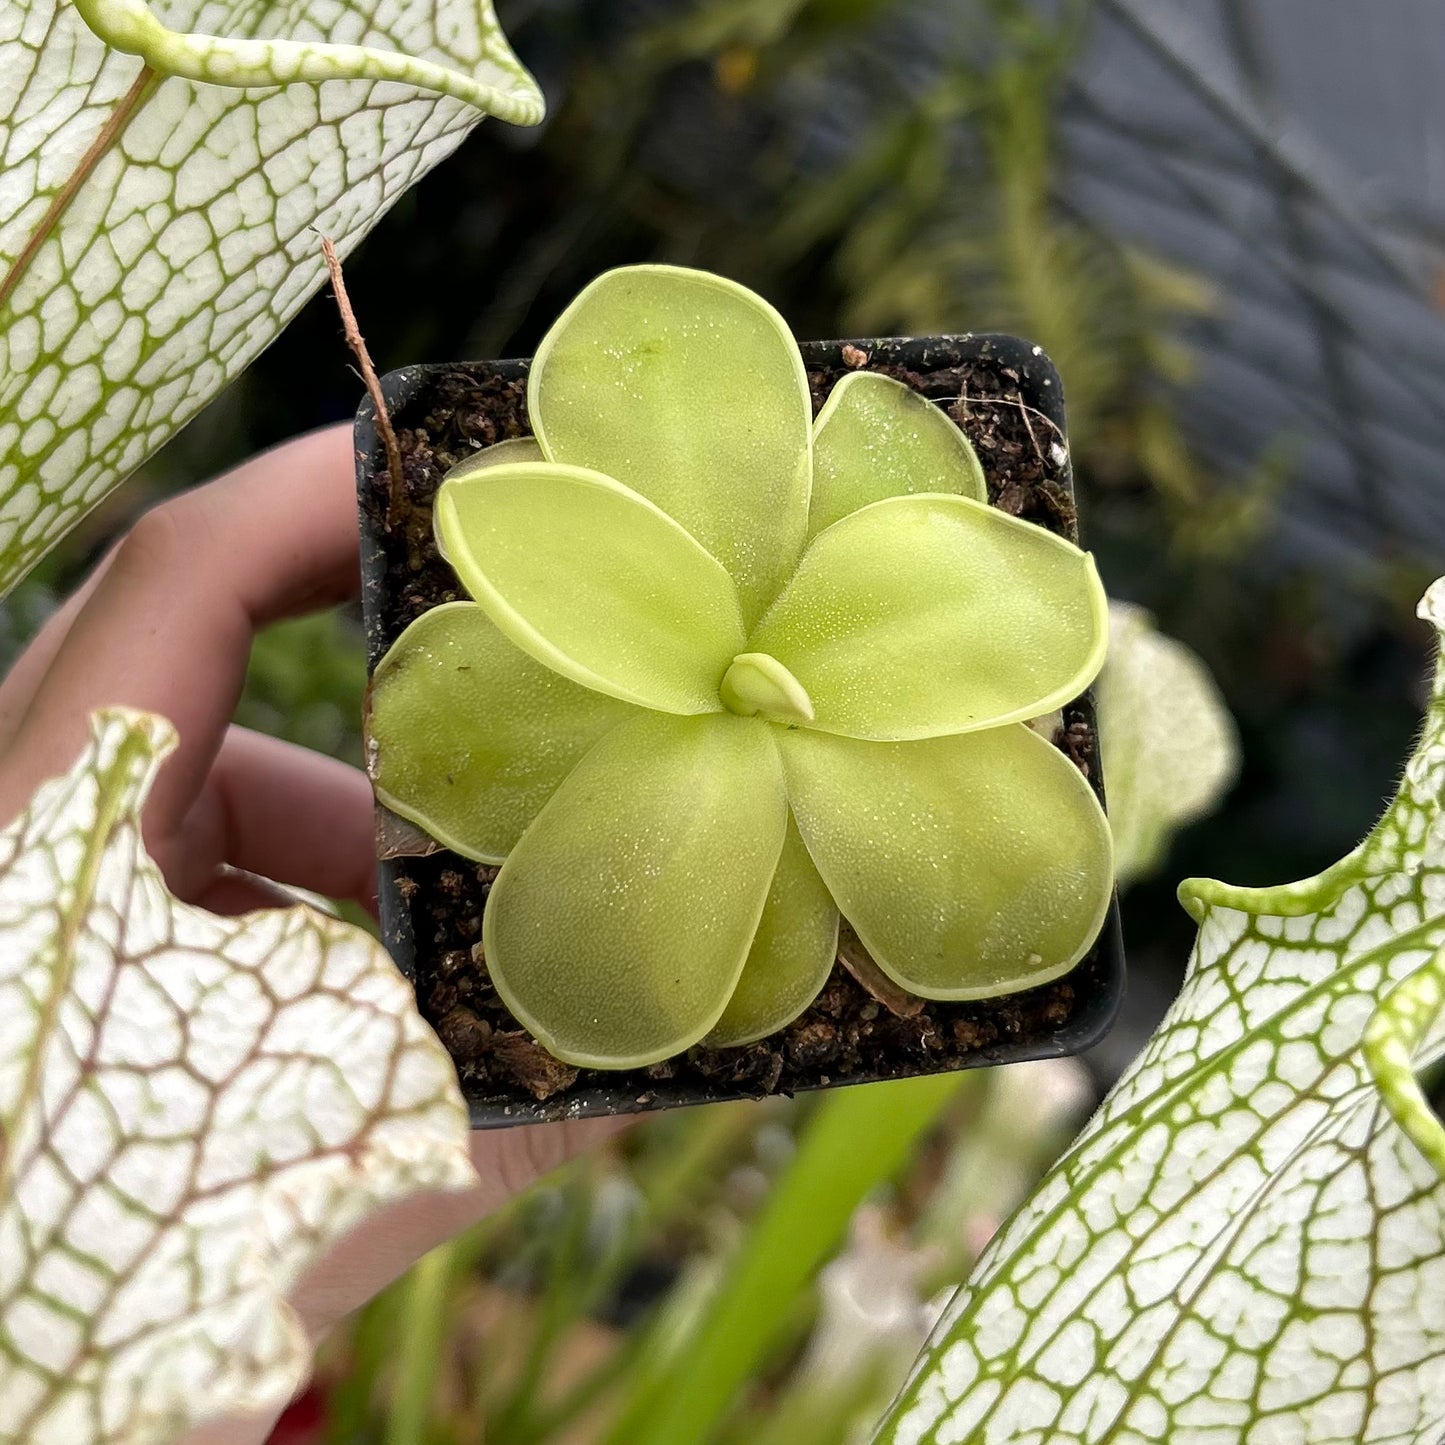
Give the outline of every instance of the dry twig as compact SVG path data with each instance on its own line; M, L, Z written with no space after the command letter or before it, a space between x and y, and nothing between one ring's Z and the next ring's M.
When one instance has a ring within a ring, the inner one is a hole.
M374 408L377 429L385 451L391 484L391 520L403 523L410 510L406 493L400 449L381 390L379 381L346 291L341 265L331 238L321 234L320 243L330 277L335 301L343 324L344 336L359 365L361 377Z

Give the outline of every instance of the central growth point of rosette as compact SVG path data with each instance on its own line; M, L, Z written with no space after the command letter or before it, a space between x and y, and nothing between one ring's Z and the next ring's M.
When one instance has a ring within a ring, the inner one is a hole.
M766 653L749 652L736 655L719 685L719 699L727 710L741 717L759 716L771 720L789 723L810 723L815 717L812 702L803 686L781 662Z
M554 1055L581 1066L644 1067L692 1047L741 1045L784 1029L818 997L835 963L841 914L882 970L909 993L936 1000L989 998L1055 980L1083 958L1103 923L1112 891L1112 847L1101 807L1078 768L1024 723L1059 708L1086 688L1104 659L1107 605L1090 557L1066 540L989 506L982 469L965 436L942 410L894 378L860 369L839 380L815 421L802 355L781 317L753 292L706 273L650 265L609 272L586 289L544 338L528 377L527 407L535 437L497 442L451 471L434 498L437 545L470 598L435 606L407 626L374 671L368 721L368 763L379 800L464 858L500 867L484 909L479 957L506 1007Z

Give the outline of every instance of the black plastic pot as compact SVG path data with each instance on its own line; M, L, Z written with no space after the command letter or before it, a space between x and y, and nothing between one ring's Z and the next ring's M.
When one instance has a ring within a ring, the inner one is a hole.
M380 908L384 941L402 970L417 986L420 1004L456 1057L475 1128L670 1107L1072 1054L1091 1046L1109 1027L1122 997L1124 968L1116 905L1091 953L1065 978L1024 993L969 1004L928 1002L907 1017L896 1016L839 965L819 1004L774 1039L736 1050L700 1051L641 1072L574 1071L554 1064L507 1017L466 945L478 930L488 882L476 865L444 852L427 857L393 857L380 862ZM382 378L382 395L405 456L403 491L393 489L371 402L362 403L356 425L364 610L369 666L373 668L403 626L427 607L460 593L447 568L429 550L430 500L446 469L487 443L526 432L525 361L407 367ZM807 343L802 348L818 408L839 376L858 368L888 371L945 407L970 435L983 462L994 504L1078 540L1060 378L1040 349L1009 336L967 335L926 339ZM1065 709L1056 743L1082 767L1103 800L1092 700L1087 693ZM447 908L454 901L454 928L449 932Z

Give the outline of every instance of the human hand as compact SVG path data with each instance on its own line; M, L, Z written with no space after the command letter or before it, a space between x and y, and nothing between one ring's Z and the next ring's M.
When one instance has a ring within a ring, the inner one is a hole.
M333 605L355 594L359 584L351 428L338 426L292 441L146 514L75 596L53 616L0 685L0 824L18 815L42 780L65 771L84 746L91 712L108 705L124 705L166 716L179 732L179 747L157 778L144 819L146 843L176 896L222 914L289 901L265 879L373 907L375 863L370 783L361 772L333 759L231 725L255 631L273 622ZM362 1225L310 1271L291 1301L314 1338L397 1276L416 1259L585 1147L623 1127L617 1120L533 1126L473 1135L471 1152L481 1183L465 1194L420 1196L391 1207ZM194 1445L236 1445L265 1439L269 1421L218 1424L192 1437Z

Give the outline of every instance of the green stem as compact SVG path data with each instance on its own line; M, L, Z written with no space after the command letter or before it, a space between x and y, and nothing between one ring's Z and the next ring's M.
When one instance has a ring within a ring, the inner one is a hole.
M939 1076L853 1088L831 1094L818 1106L802 1136L798 1150L744 1239L690 1336L672 1351L670 1362L623 1410L608 1437L608 1445L704 1445L715 1438L715 1428L788 1319L790 1304L843 1239L855 1208L877 1187L894 1177L911 1157L915 1145L960 1087L960 1075Z
M410 1275L399 1322L400 1349L385 1436L385 1445L425 1445L432 1404L441 1361L442 1349L451 1319L448 1305L456 1245L450 1244L434 1249L414 1267Z
M373 1407L380 1394L378 1382L384 1377L392 1343L397 1334L398 1289L390 1289L371 1301L360 1313L351 1329L344 1374L327 1393L326 1445L351 1445L366 1437L371 1425Z

